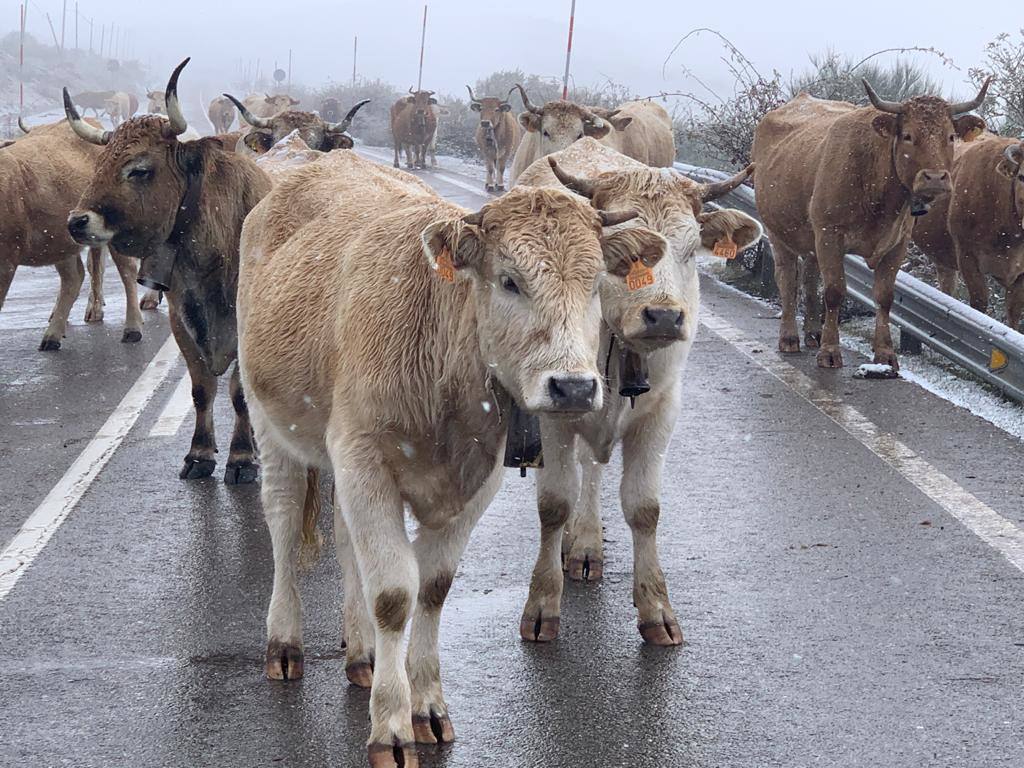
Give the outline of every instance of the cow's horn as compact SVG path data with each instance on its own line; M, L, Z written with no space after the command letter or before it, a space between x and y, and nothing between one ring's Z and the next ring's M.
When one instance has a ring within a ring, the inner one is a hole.
M542 110L536 107L530 102L525 90L518 82L514 87L519 90L525 109L534 114L539 115L543 114Z
M961 114L977 109L984 101L986 97L988 88L992 80L992 76L988 76L984 82L975 98L970 101L953 104L949 105L949 112L952 117Z
M554 157L549 156L548 159L549 164L555 176L565 187L578 194L589 199L593 198L594 192L594 184L588 180L571 175L559 167Z
M1024 162L1024 147L1022 147L1022 143L1015 143L1007 146L1004 151L1005 157L1012 163L1019 166Z
M365 105L370 103L371 99L365 99L360 101L351 108L342 121L335 123L327 123L327 131L334 133L341 133L347 130L357 112Z
M31 130L26 124L21 116L19 116L17 122L20 130L25 134L29 134Z
M480 100L476 99L473 94L471 87L468 85L466 85L467 90L469 93L470 98L472 103L477 103L477 104L481 103Z
M862 78L862 84L871 103L875 108L883 112L894 114L901 114L903 110L903 106L900 102L886 101L881 99L874 90L868 81Z
M416 91L414 90L412 86L410 86L408 93L411 94L415 95Z
M639 216L639 212L634 210L630 211L607 212L599 210L598 214L604 227L611 227L631 220Z
M755 164L751 163L741 171L729 179L719 182L709 183L702 186L701 198L703 202L713 201L732 191L753 175L755 168Z
M190 57L186 57L172 72L165 91L165 102L169 125L168 130L171 135L177 136L183 134L189 127L181 109L177 93L178 79L181 72L190 61Z
M110 139L110 132L102 130L82 120L75 107L66 86L63 90L64 105L66 117L76 135L89 142L98 145L106 145Z
M255 116L245 107L243 103L230 94L226 93L222 94L231 101L239 111L243 119L252 126L256 128L270 128L272 120Z

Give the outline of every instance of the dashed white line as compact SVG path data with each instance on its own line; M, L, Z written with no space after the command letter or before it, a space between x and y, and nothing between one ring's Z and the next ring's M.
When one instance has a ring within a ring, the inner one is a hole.
M71 512L122 442L157 389L172 369L178 357L178 350L173 337L169 337L103 425L66 472L30 516L0 555L0 601L8 595Z
M192 407L191 392L191 380L187 370L181 378L167 402L163 410L149 433L149 437L171 437L176 435L182 423Z
M1024 571L1024 531L931 465L893 435L883 431L855 408L836 395L820 387L802 372L784 360L779 354L746 336L742 331L703 307L700 322L764 370L776 378L831 420L977 536L1000 553L1020 571Z

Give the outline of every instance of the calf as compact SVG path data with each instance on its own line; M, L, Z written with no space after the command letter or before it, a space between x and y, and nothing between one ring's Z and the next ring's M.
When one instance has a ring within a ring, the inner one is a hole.
M346 634L352 675L354 651L360 653L364 683L373 659L369 761L371 766L418 765L414 742L451 741L453 733L441 687L437 642L440 613L471 530L500 485L506 425L513 400L534 413L579 415L603 406L597 366L600 313L597 291L604 270L620 271L642 255L654 263L667 246L661 235L639 228L608 235L602 230L635 214L607 215L562 190L519 189L472 213L441 199L414 179L348 153L333 153L285 176L247 219L243 232L239 314L242 370L263 462L262 497L275 557L274 587L268 617L267 674L274 679L302 676L303 656L297 566L302 540L310 542L317 492L308 468L332 470L335 478L337 550L346 574ZM403 526L405 504L420 525L419 536L410 543ZM403 633L412 616L408 663L403 650Z
M660 482L667 449L681 406L681 375L697 330L699 295L696 252L731 242L738 251L756 242L762 234L758 222L735 209L702 213L702 205L735 188L752 173L752 167L723 183L701 185L670 169L651 169L587 137L565 150L533 163L522 175L519 183L543 186L564 185L601 209L639 211L639 218L622 226L618 234L628 238L640 222L663 235L669 243L668 256L651 265L644 253L630 271L621 268L601 283L602 330L598 362L604 375L603 408L572 421L540 419L545 461L536 481L541 528L541 545L520 627L520 636L529 641L550 641L559 633L563 559L571 579L594 580L602 576L603 558L600 496L602 475L616 444L622 444L623 471L619 498L634 541L634 596L640 634L646 642L657 645L678 645L683 638L669 598L654 539L660 514Z

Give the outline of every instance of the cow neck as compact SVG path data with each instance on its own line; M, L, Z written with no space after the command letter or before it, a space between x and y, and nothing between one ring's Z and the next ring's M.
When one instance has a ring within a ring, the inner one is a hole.
M198 217L199 205L203 184L203 174L200 167L199 171L194 167L185 167L179 161L179 167L183 174L185 182L185 188L167 243L180 253L189 229Z
M897 163L897 157L899 141L902 134L902 116L898 116L897 123L897 128L890 147L890 161L893 175L898 183L903 188L907 195L907 199L903 204L901 210L910 204L913 196L913 190L905 185L900 176Z

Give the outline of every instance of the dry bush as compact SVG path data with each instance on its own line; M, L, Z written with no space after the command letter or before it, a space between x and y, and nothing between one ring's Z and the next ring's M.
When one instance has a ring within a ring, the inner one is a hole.
M986 120L991 128L1006 136L1020 136L1024 131L1024 28L1018 32L1019 38L1014 40L1007 32L1001 34L985 46L985 65L968 70L969 81L978 89L988 76L995 76L985 103L978 111Z

